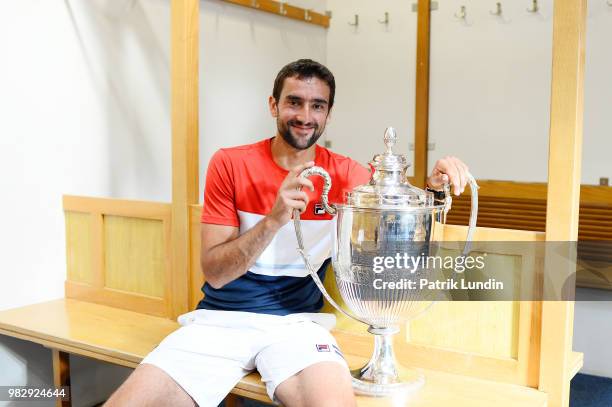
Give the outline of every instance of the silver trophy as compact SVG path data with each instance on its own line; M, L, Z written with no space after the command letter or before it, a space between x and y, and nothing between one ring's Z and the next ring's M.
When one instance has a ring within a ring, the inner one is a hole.
M342 298L350 312L340 307L327 292L316 272L311 265L303 243L299 211L294 211L294 224L300 252L310 274L327 300L342 313L369 326L368 331L374 335L374 350L370 361L363 367L352 371L354 388L357 393L373 396L388 396L413 390L425 384L423 376L415 370L402 367L396 362L392 344L392 335L398 332L400 325L427 309L435 300L432 290L420 290L417 284L422 277L431 278L432 270L427 267L408 267L407 259L429 256L432 249L430 245L436 223L444 223L452 202L449 185L445 185L443 197L435 198L433 193L412 186L408 181L406 172L409 165L405 156L392 152L397 139L394 128L388 128L384 134L385 153L376 155L370 163L372 174L370 182L347 193L344 204L328 204L328 193L331 188L330 175L321 167L312 167L303 171L301 177L319 175L325 179L321 200L326 212L336 216L336 223L332 261L337 285ZM469 179L472 195L472 208L464 253L468 252L476 222L478 187L470 174Z

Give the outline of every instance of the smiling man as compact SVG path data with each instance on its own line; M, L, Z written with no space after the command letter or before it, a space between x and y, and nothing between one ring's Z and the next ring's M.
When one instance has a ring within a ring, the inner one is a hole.
M277 135L253 144L219 150L212 158L208 168L201 219L201 266L207 282L203 286L204 297L195 310L178 318L182 327L167 337L141 364L109 401L107 405L185 405L216 406L242 377L257 368L271 398L287 406L351 406L355 404L348 367L335 340L329 331L335 323L334 315L318 313L323 304L322 296L305 268L296 248L297 244L291 220L294 208L302 212L304 242L313 264L322 280L329 262L332 244L332 217L319 209L318 201L322 187L322 179L307 180L298 176L306 168L315 165L325 168L332 178L332 188L329 193L330 202L342 202L346 191L369 180L370 172L356 162L315 144L324 131L334 102L335 78L325 66L305 58L288 64L277 75L268 107L277 124ZM453 156L438 161L428 183L434 189L449 179L458 194L466 186L467 167Z

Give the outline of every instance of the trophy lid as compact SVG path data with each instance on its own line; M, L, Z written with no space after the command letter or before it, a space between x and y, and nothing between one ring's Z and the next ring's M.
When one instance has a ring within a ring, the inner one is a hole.
M395 128L387 127L384 137L386 148L384 153L375 155L369 163L372 171L372 177L369 183L355 187L351 192L347 193L347 204L354 207L371 208L393 208L430 207L434 206L433 194L411 185L408 180L406 173L409 165L405 156L393 153L393 147L397 141Z

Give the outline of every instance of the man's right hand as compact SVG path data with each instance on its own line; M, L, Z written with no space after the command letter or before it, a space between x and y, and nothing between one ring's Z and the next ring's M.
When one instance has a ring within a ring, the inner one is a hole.
M294 167L287 175L280 187L273 207L267 218L271 223L272 226L278 229L287 223L292 218L293 212L296 209L302 212L306 209L309 200L307 194L301 190L304 187L309 187L314 193L314 185L310 180L299 176L304 169L314 166L314 161L310 161L301 165Z

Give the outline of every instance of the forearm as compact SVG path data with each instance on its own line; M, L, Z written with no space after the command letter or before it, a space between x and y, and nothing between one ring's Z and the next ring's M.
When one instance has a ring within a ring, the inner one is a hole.
M245 274L269 244L280 228L278 224L269 217L265 217L253 227L246 232L235 239L211 248L206 253L201 256L201 266L207 281L213 288L220 288L234 280Z

